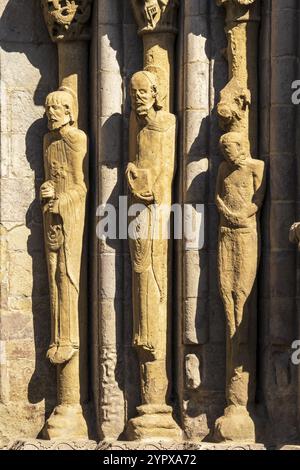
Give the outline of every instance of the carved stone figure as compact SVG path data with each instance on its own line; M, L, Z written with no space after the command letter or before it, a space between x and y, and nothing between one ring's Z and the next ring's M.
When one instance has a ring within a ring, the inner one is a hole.
M220 93L220 101L217 106L217 110L219 118L220 126L223 130L227 132L229 131L247 133L248 117L249 109L251 102L251 94L248 88L243 88L237 79L233 78Z
M66 436L70 428L73 437L86 435L86 424L81 414L80 399L79 373L80 323L80 286L82 271L82 255L87 187L87 138L84 132L74 127L77 117L77 103L72 91L63 88L49 94L46 100L46 113L50 132L44 138L44 157L45 181L42 185L40 191L44 223L45 246L49 278L51 317L51 340L47 356L53 364L61 365L58 370L58 406L46 424L46 436L51 437ZM71 419L70 414L72 407L75 412L76 418Z
M142 33L149 31L157 30L162 31L166 30L170 31L170 27L174 27L174 19L176 15L176 11L178 6L178 0L132 0L132 4L134 13L139 27L140 28L139 32Z
M134 237L130 238L130 248L133 271L133 311L134 319L133 344L137 351L140 364L142 406L138 407L139 417L130 420L127 430L128 439L140 439L152 437L177 437L179 432L171 414L172 408L166 405L166 399L168 384L166 359L167 349L167 338L168 306L167 301L168 251L168 241L161 232L168 221L170 206L175 163L176 117L162 110L159 101L159 94L156 75L148 71L141 71L132 76L131 86L132 112L130 126L130 160L126 173L132 204L142 204L140 212L131 222Z
M220 216L218 268L220 290L225 309L226 319L227 354L227 370L226 389L227 407L225 411L225 415L216 422L215 435L217 440L255 440L254 425L247 410L247 405L253 399L255 378L255 354L253 354L253 345L256 341L256 321L248 305L255 281L260 255L260 241L258 219L259 211L262 205L265 191L264 162L251 158L248 141L243 134L231 132L222 136L220 144L225 160L219 167L216 195L216 202Z
M41 0L45 19L51 37L53 41L68 40L75 38L80 39L86 39L89 35L87 24L90 19L92 0Z

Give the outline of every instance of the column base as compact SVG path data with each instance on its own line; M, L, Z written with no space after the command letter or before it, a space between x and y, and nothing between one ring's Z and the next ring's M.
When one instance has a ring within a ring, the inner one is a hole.
M236 442L240 441L247 442L252 442L254 443L256 439L255 434L255 426L253 421L249 414L247 408L242 406L237 406L231 405L226 408L224 415L216 421L215 425L214 436L214 440L217 442L221 442L232 441Z
M179 440L182 438L182 434L181 430L172 417L172 407L165 405L143 405L136 408L139 416L130 420L127 426L126 436L129 441L143 441L156 439L163 440Z
M57 439L88 439L88 431L86 422L83 413L82 405L58 405L55 409L45 424L42 433L43 438L48 440Z

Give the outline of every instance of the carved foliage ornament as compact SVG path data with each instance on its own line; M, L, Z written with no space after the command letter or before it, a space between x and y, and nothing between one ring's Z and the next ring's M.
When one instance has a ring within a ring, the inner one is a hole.
M169 32L176 32L176 17L179 0L131 0L135 17L139 27L139 33L145 33L153 31L162 32L162 31Z
M45 19L50 35L53 41L77 39L89 39L89 31L87 25L90 18L92 4L93 0L41 0Z

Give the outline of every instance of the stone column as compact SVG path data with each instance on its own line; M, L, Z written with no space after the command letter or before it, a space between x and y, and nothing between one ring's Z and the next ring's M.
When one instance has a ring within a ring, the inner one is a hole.
M132 110L130 121L129 152L129 163L126 172L131 204L144 205L141 213L133 219L130 225L135 227L135 237L129 240L131 255L133 281L132 285L133 313L133 343L138 355L140 371L141 405L136 408L139 416L130 420L127 427L127 437L131 440L142 440L152 438L166 438L175 439L180 437L180 431L172 416L172 408L166 404L170 372L169 349L171 338L171 274L172 270L171 255L171 243L162 234L164 223L168 224L172 194L172 186L175 170L176 148L176 117L171 113L173 109L174 79L174 45L178 0L148 0L142 1L132 0L133 9L143 41L144 49L144 69L133 76L130 84Z
M299 338L300 332L297 322L300 317L299 312L299 253L296 246L289 241L289 230L293 223L300 220L299 193L299 177L300 173L299 160L299 105L293 104L292 97L294 93L299 97L299 89L292 89L292 82L300 78L299 61L299 2L276 2L267 0L262 3L262 19L259 58L260 113L259 146L260 157L267 163L269 184L264 205L262 224L263 241L259 283L259 308L258 315L260 326L259 350L260 386L258 401L265 404L269 422L267 432L272 442L297 441L299 437L297 418L297 398L300 389L297 383L297 371L291 360L291 346L294 340ZM280 426L275 425L280 421Z
M251 157L257 150L257 37L260 2L255 0L217 0L217 4L226 6L226 32L228 40L227 54L229 70L229 82L221 93L221 98L217 108L221 127L227 133L221 137L220 147L225 159L219 166L216 193L216 202L220 215L218 268L220 293L223 301L226 319L226 393L227 405L224 415L215 422L215 439L219 441L234 440L255 441L255 429L253 415L253 409L256 387L256 356L257 330L255 281L260 257L260 238L259 215L265 193L265 176L264 163Z
M75 205L84 221L79 221L79 229L78 248L80 255L80 272L76 272L73 256L78 257L75 253L66 252L65 261L60 263L59 272L64 269L62 264L66 264L66 275L72 285L78 292L78 301L73 307L75 317L57 320L60 333L57 333L57 325L52 324L52 340L55 339L48 352L48 357L57 367L57 391L58 405L46 423L43 433L46 439L63 438L86 438L88 433L85 416L88 397L87 326L88 318L87 295L87 246L85 214L85 195L88 184L88 157L86 139L85 134L78 129L87 131L88 125L88 42L90 38L89 22L93 0L78 0L71 2L64 2L60 0L41 0L44 16L51 39L58 45L59 81L59 93L64 92L72 98L74 104L71 119L73 131L65 137L66 152L74 152L74 159L84 158L84 166L75 178L85 178L82 187L78 183L73 187L74 182L66 183L70 188L69 205L72 198ZM71 330L78 331L71 337L76 351L69 355L60 353L60 343L65 342L65 335L63 321L67 321ZM67 314L73 299L69 290L64 290L62 279L61 284L58 303L62 302L59 315ZM49 162L53 151L51 147L52 136L46 146ZM53 299L53 288L51 284L51 269L49 269L50 293ZM64 213L62 217L65 228L69 221ZM47 175L49 181L54 177L51 172ZM64 306L67 298L69 308ZM60 99L64 105L66 99ZM59 199L61 188L57 192ZM79 285L74 279L78 277ZM45 159L45 170L48 165ZM81 198L79 203L76 198ZM63 158L62 154L57 158ZM67 165L71 164L67 159ZM49 107L53 104L48 102ZM65 244L67 238L65 233Z

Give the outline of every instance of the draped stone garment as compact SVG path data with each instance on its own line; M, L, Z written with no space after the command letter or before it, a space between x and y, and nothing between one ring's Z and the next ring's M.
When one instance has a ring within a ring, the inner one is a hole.
M130 133L130 159L136 168L138 176L136 182L138 188L137 193L149 191L153 194L155 204L146 204L135 195L131 198L131 203L144 204L144 208L134 219L135 237L130 239L130 249L133 268L134 309L133 344L148 352L153 358L158 359L164 352L166 340L167 308L167 269L168 241L165 235L169 219L171 199L171 189L175 166L176 119L174 115L160 110L156 116L156 120L148 122L144 127L140 126L133 112L131 116Z

